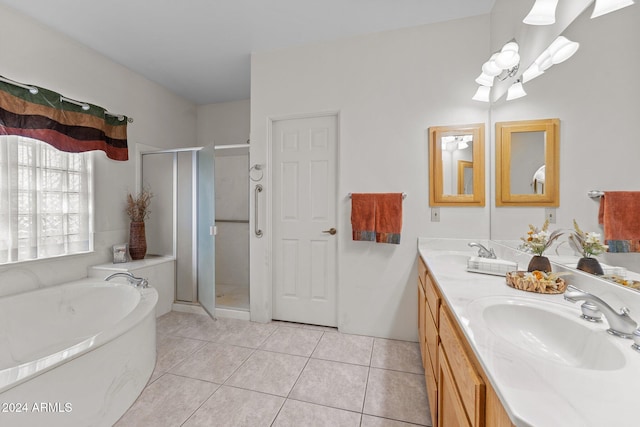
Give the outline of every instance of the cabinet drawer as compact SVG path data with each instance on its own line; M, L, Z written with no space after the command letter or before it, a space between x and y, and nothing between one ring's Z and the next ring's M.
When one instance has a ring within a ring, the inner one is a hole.
M427 268L425 263L419 255L418 258L418 275L419 279L423 284L426 283L427 272Z
M438 371L439 383L438 395L437 424L438 427L449 427L453 426L460 427L471 427L464 405L460 398L454 379L453 370L450 366L444 353L441 346L439 349L440 355L440 362Z
M454 326L454 321L444 306L440 311L439 338L448 363L461 400L468 416L473 426L480 426L484 425L485 400L485 385L469 358Z
M430 313L435 323L436 327L438 327L438 315L440 304L440 299L439 294L435 287L435 284L432 279L430 275L427 274L425 282L425 294Z
M437 413L438 409L438 387L437 383L438 375L437 366L432 366L428 356L427 357L427 363L425 367L425 378L427 394L430 412L433 426L437 426L437 421L438 417Z

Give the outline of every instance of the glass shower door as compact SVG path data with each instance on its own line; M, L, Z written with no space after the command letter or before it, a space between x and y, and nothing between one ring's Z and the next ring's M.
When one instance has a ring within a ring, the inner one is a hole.
M197 237L198 244L197 256L198 266L197 270L198 280L198 299L200 304L211 316L215 316L215 235L214 231L215 223L215 200L214 177L214 164L215 156L213 146L207 146L197 152Z

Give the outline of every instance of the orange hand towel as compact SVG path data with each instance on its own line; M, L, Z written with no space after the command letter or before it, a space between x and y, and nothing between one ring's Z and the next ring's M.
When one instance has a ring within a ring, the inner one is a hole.
M401 193L381 193L376 195L375 222L376 242L381 243L388 243L399 244L401 235L402 223L402 207L403 201Z
M640 250L640 217L637 212L640 212L640 191L613 191L611 192L605 192L600 201L600 205L598 217L599 223L603 224L604 232L604 238L608 245L610 252L636 252Z
M375 241L375 194L353 193L351 197L352 209L351 215L352 231L353 240L358 241Z

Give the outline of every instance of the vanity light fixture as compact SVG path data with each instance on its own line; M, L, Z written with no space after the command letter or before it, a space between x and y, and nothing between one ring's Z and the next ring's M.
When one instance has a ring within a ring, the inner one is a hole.
M620 9L634 4L634 0L595 0L595 6L593 12L591 16L592 19L603 15Z
M555 16L558 0L537 0L528 15L524 18L523 23L530 25L551 25L555 23Z
M525 71L522 76L522 83L526 83L543 74L545 72L540 69L540 68L537 62L534 61L530 67L526 70Z
M522 83L520 79L517 80L517 81L510 86L507 93L507 97L506 99L507 101L517 99L523 97L527 95L523 87Z
M484 102L490 102L490 92L491 88L488 86L479 86L475 94L472 98L474 100Z
M498 54L495 59L495 63L501 70L507 70L512 68L519 64L520 61L519 48L518 44L514 41L506 43Z
M551 60L554 65L563 62L571 57L579 48L579 43L570 40L563 36L558 36L552 43L548 48Z

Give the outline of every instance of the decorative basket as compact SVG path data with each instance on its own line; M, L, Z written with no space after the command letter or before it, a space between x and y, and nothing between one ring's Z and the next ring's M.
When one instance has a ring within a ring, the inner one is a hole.
M550 275L540 272L511 271L506 274L506 282L508 286L524 291L548 294L557 294L564 293L567 287L565 280L552 274Z

